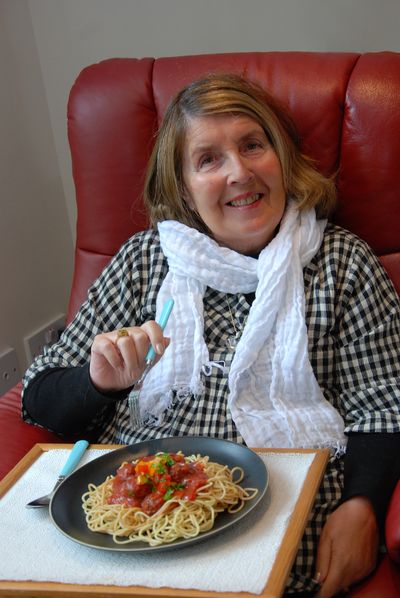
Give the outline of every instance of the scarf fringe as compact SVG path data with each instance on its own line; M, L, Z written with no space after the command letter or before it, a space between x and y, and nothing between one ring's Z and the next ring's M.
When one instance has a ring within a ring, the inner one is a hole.
M175 386L167 392L154 397L154 407L147 405L143 405L142 401L137 407L133 418L131 418L131 422L133 429L137 429L145 425L152 425L161 426L165 417L167 412L187 399L190 398L196 401L205 396L205 389L204 384L200 382L194 391L188 386Z

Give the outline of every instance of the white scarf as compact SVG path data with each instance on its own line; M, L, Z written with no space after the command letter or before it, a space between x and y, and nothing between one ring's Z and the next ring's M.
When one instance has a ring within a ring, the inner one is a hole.
M208 350L203 337L203 296L207 286L224 293L257 293L230 367L228 407L238 430L248 445L260 447L288 447L307 448L328 447L342 453L346 444L343 421L340 415L324 397L315 378L308 356L308 344L304 313L305 307L303 270L321 246L326 221L317 221L314 210L300 214L293 203L289 203L277 234L256 259L220 246L206 235L175 221L164 221L158 225L162 250L168 261L169 270L157 298L157 316L168 298L173 297L175 304L164 334L171 337L171 343L162 358L150 372L145 380L140 397L140 416L151 414L154 418L161 418L163 412L170 404L174 390L180 397L191 393L194 400L204 392L201 377L202 368L215 365L209 361Z

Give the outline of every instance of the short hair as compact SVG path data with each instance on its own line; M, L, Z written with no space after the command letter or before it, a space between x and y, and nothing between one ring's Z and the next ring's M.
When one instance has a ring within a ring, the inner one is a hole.
M188 125L191 118L229 113L233 115L243 114L251 118L261 126L278 157L282 170L284 188L287 196L295 200L300 211L315 208L319 218L326 217L332 209L336 200L336 188L333 179L326 177L316 169L312 160L301 152L298 133L288 112L279 101L261 87L236 74L211 74L193 82L181 90L172 100L167 109L158 133L148 166L144 191L144 201L153 227L160 221L173 219L209 234L208 229L195 211L190 208L185 200L185 187L183 177L183 156Z

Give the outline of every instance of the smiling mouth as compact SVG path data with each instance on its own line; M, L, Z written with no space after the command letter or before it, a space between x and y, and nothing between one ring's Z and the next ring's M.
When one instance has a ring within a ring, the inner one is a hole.
M227 203L227 205L234 207L241 207L250 205L261 199L263 195L262 193L257 193L252 195L251 195L233 200Z

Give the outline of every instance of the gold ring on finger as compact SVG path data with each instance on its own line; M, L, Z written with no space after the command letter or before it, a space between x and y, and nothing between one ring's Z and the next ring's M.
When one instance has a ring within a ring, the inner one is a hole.
M126 328L121 328L117 330L117 338L119 338L129 336L129 334Z

